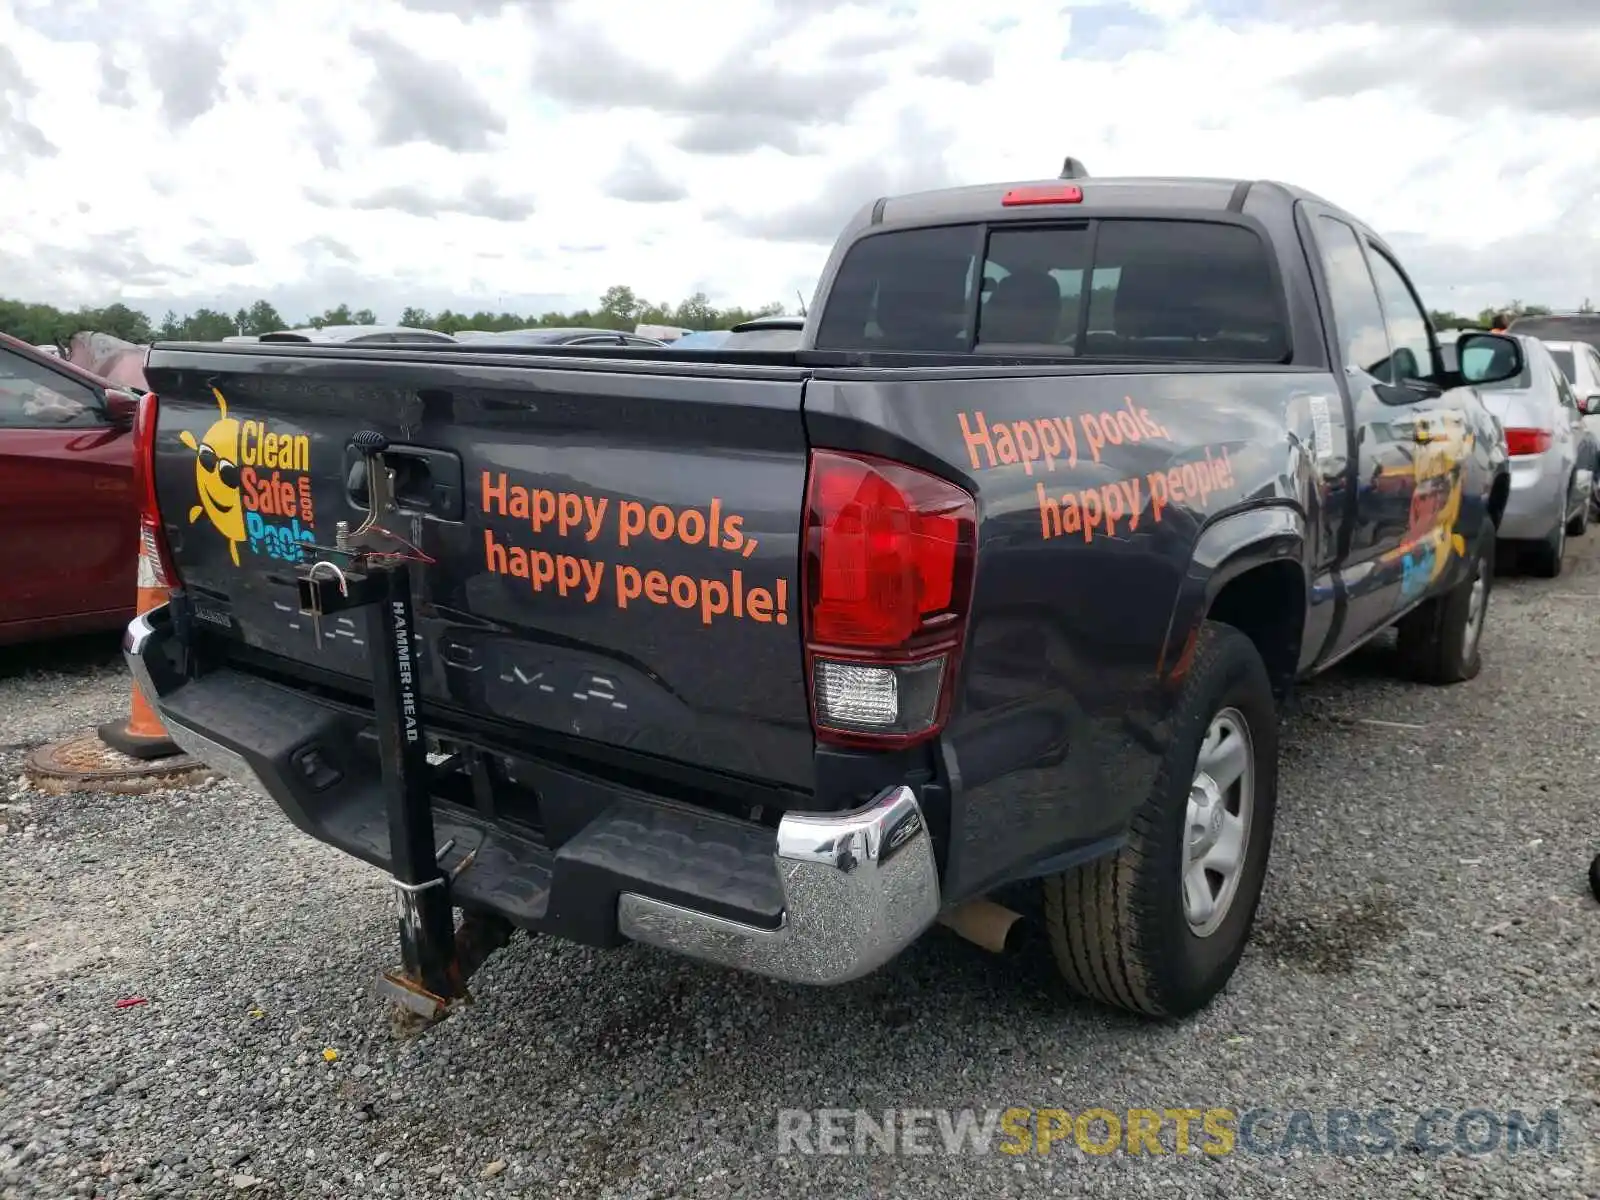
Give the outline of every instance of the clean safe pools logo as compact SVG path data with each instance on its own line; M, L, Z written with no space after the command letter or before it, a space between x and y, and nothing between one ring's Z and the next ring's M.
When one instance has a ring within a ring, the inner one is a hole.
M222 391L211 388L220 415L198 440L190 430L180 432L180 441L194 453L197 502L187 516L192 525L203 515L226 541L233 564L241 565L241 546L256 554L291 562L300 561L306 545L315 541L315 517L309 471L310 440L307 434L275 432L266 421L231 417Z
M1452 558L1466 555L1465 538L1456 530L1461 511L1465 474L1474 444L1474 436L1457 414L1431 413L1419 422L1414 435L1418 443L1410 467L1412 491L1407 534L1401 545L1390 554L1401 561L1403 600L1410 600L1425 593L1445 571Z

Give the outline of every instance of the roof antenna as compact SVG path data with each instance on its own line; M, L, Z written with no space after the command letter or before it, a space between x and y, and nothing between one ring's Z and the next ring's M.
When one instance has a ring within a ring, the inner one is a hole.
M1073 157L1069 156L1065 158L1059 178L1065 180L1079 179L1088 177L1088 171L1081 161Z

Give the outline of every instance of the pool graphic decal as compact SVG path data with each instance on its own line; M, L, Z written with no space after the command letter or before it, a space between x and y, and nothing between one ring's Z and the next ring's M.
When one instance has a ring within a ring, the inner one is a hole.
M181 442L194 453L197 502L188 512L191 525L203 515L226 541L234 566L241 564L241 545L254 554L290 562L300 561L304 545L315 539L315 517L309 472L309 436L274 432L265 421L230 417L225 396L215 387L211 389L220 415L198 440L188 429L179 434Z

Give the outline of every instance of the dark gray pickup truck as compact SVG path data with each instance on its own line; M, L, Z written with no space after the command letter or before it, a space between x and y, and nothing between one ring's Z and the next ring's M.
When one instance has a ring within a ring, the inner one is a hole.
M1246 945L1263 883L1277 802L1278 709L1294 685L1397 623L1402 661L1417 678L1446 685L1476 675L1507 469L1502 433L1467 380L1447 372L1423 306L1392 251L1363 224L1312 194L1270 182L1084 178L931 192L868 203L838 239L795 353L448 346L156 345L140 424L146 566L172 601L133 623L125 646L134 673L178 743L215 767L257 782L298 828L394 876L404 965L384 986L427 1016L445 1011L477 963L516 927L607 947L628 939L790 981L837 984L880 967L938 921L974 934L999 897L1026 891L1062 975L1077 992L1154 1017L1193 1013L1226 985ZM1454 356L1520 371L1515 340L1471 332L1496 353Z

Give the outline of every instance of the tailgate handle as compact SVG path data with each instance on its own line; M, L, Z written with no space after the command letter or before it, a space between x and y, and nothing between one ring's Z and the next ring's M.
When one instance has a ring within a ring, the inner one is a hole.
M381 450L382 460L393 474L393 491L398 511L449 522L461 522L464 511L464 469L459 455L452 451L391 442ZM367 457L352 445L346 452L346 488L349 501L357 509L370 509Z

